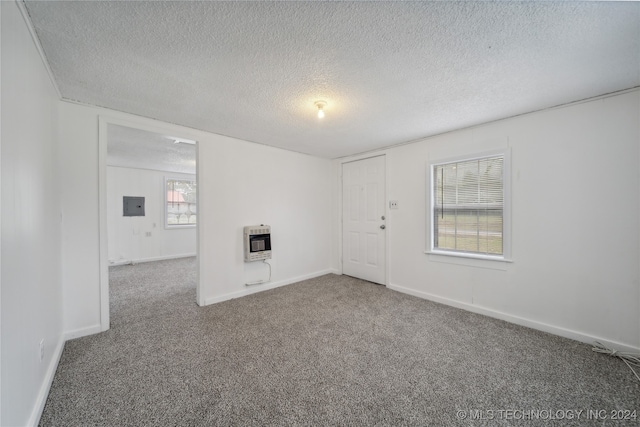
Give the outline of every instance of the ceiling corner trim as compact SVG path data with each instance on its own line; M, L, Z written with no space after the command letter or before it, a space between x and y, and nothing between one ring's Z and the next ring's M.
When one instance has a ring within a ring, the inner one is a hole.
M23 18L28 29L35 46L39 54L45 68L49 76L51 82L55 90L59 100L63 100L60 90L55 79L51 68L45 54L36 32L34 27L31 21L28 11L24 2L24 0L14 0L17 6L20 11Z

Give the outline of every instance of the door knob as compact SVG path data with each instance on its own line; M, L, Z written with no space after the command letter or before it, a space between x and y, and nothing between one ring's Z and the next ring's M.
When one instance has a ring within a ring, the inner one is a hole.
M385 229L386 227L384 224L382 225L380 225L380 229Z

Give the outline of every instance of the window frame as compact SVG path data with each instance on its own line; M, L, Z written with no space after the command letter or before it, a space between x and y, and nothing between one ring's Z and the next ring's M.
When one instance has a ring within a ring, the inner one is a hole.
M165 176L163 182L163 200L164 222L164 226L166 230L173 229L173 230L178 229L193 228L197 227L198 204L197 197L197 189L196 192L196 223L182 224L169 224L168 221L169 214L168 209L168 192L167 187L169 181L177 181L192 182L196 184L196 190L197 188L197 181L195 176L191 178L172 176Z
M460 259L464 263L464 259L505 262L512 262L511 255L511 159L511 149L507 148L498 149L469 154L443 158L429 159L427 163L426 174L427 195L426 224L426 243L425 254L438 256L431 259L448 261L452 259ZM435 192L433 190L433 173L436 166L457 162L473 161L493 157L503 157L503 177L502 181L503 187L503 227L502 236L503 250L501 255L493 255L478 253L458 251L451 251L434 247L435 240L434 225Z

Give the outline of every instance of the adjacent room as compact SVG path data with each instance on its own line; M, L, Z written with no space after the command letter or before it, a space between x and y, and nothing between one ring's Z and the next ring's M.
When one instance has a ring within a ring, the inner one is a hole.
M156 294L170 305L179 293L188 293L195 302L195 292L197 229L196 141L113 124L108 124L107 129L106 175L107 231L108 253L109 323L113 327L115 322L128 322L128 315L114 316L112 312L116 310L122 313L138 312L142 301L151 299ZM143 274L146 269L163 272L164 283L158 280L158 276L149 273ZM151 261L151 265L137 266Z
M640 2L520 2L206 1L82 2L15 0L0 2L0 158L1 162L0 337L0 426L137 425L637 425L640 404Z
M171 258L196 256L197 193L196 176L196 152L195 141L111 124L107 128L107 198L108 260L110 266L153 261ZM139 202L140 210L131 210L131 202Z

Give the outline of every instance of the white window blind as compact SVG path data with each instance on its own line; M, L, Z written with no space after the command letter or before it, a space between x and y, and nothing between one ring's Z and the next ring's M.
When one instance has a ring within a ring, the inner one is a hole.
M433 250L448 251L498 256L503 254L504 202L504 155L432 165L433 197L432 210Z

